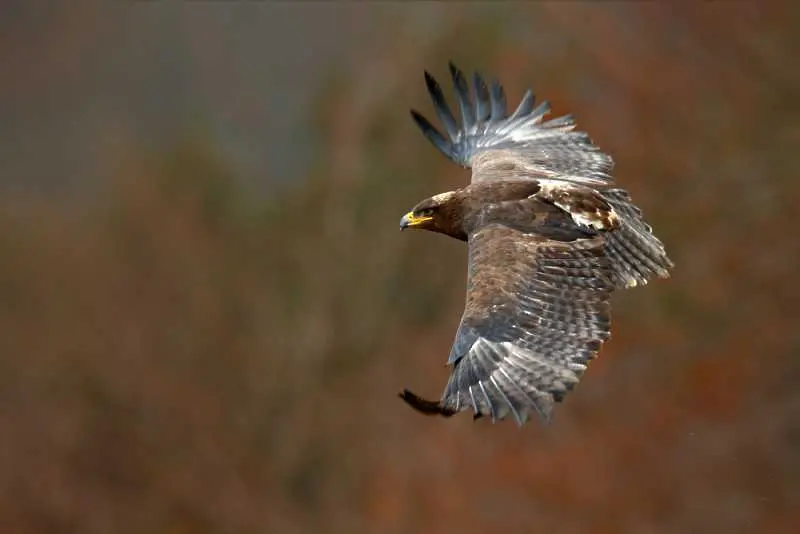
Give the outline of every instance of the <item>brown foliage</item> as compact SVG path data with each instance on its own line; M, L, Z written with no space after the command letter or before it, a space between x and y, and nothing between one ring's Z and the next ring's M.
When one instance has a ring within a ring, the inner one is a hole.
M800 46L791 26L798 8L786 5L656 4L578 6L570 3L499 11L496 19L455 15L441 44L398 37L319 107L327 146L313 175L254 202L208 143L188 142L155 154L131 146L100 200L63 206L54 199L8 198L0 228L0 522L4 532L518 532L794 532L800 521L800 394L797 270L800 250L792 222L795 210L800 77L793 65ZM396 224L403 211L422 198L465 182L466 174L439 156L414 130L404 108L427 108L420 69L443 73L448 58L502 78L513 102L529 84L553 103L556 114L570 111L617 160L617 173L665 241L677 265L674 278L615 296L614 336L577 390L557 410L553 426L494 426L462 416L444 420L420 417L394 396L404 385L434 395L444 386L446 354L463 305L464 245L436 235L399 235ZM534 46L522 46L528 23L535 23Z

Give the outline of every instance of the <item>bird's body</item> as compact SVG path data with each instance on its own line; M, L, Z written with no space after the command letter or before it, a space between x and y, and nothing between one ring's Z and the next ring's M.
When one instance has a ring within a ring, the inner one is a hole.
M451 73L463 120L459 129L438 85L426 72L426 80L435 108L447 131L447 139L416 111L411 114L428 139L451 160L473 169L471 182L464 187L423 200L401 219L401 226L437 232L467 242L469 251L468 283L465 310L448 359L453 371L440 401L428 401L406 390L400 396L420 412L449 416L469 408L476 417L489 416L494 420L513 417L521 426L533 412L549 421L555 403L576 385L610 333L610 295L614 290L645 284L654 277L668 277L673 264L625 190L615 187L609 173L613 164L610 156L598 150L585 133L576 131L571 116L543 122L548 103L533 107L533 96L528 92L515 112L506 116L504 90L495 81L490 92L479 75L475 75L476 98L473 105L462 73L451 64Z

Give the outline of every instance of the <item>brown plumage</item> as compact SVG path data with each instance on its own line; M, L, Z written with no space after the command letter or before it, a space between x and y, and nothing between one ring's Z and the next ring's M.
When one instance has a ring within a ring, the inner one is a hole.
M426 81L437 113L446 128L447 139L416 111L411 114L428 139L451 159L473 170L470 185L423 200L401 219L401 228L415 228L441 233L468 243L469 259L465 310L448 359L453 371L439 401L426 400L405 389L399 396L422 413L450 416L463 410L472 410L475 417L488 416L495 420L513 417L521 426L533 412L549 422L554 404L576 385L610 333L610 296L613 290L644 284L655 276L667 277L673 265L626 191L615 187L609 174L613 160L598 150L585 133L575 131L571 116L543 122L548 103L536 107L529 91L515 112L507 116L503 89L496 81L490 90L476 73L474 105L462 73L451 64L451 72L462 116L462 127L458 127L435 80L426 73Z

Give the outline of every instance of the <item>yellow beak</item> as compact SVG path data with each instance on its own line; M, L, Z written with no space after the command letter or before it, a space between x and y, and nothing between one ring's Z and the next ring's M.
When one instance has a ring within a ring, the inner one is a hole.
M409 212L401 218L400 225L400 229L402 230L406 228L417 226L433 219L433 217L429 216L415 216L413 212Z

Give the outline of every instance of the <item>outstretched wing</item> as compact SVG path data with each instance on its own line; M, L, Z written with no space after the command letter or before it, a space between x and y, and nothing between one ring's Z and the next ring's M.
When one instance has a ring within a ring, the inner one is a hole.
M489 416L495 421L511 415L521 426L533 411L549 421L554 404L576 385L586 368L610 334L610 294L613 288L612 271L600 237L580 237L571 241L550 240L537 233L528 233L493 222L474 233L469 240L469 270L466 306L448 361L454 368L439 402L426 401L407 391L402 395L409 404L421 411L449 416L462 410L473 410L476 416Z
M620 219L619 229L606 235L606 248L613 265L615 287L623 288L646 284L653 277L667 278L674 265L668 256L662 243L655 235L626 191L615 187L610 173L613 166L613 159L594 145L587 133L577 130L573 117L568 115L546 121L544 117L551 109L546 100L534 108L534 95L528 90L516 110L509 116L506 111L506 101L503 87L495 80L490 91L479 74L474 75L474 99L461 71L450 62L450 71L461 115L460 127L449 108L439 85L429 73L425 72L425 80L437 114L446 129L447 138L418 112L412 110L412 116L424 134L442 153L455 162L472 169L471 182L511 179L549 180L557 187L568 189L596 189L613 207Z
M446 129L447 138L419 112L412 110L411 115L426 137L448 158L461 165L473 169L472 182L497 177L507 178L511 173L553 178L578 184L605 186L613 184L613 180L609 173L613 166L612 158L595 146L586 132L576 130L576 124L572 116L568 115L545 121L544 117L550 112L550 103L544 101L535 106L535 98L531 90L527 91L515 111L509 116L506 109L506 100L503 87L495 79L490 90L479 73L474 74L475 99L471 99L469 87L462 73L451 61L449 65L462 120L460 127L448 106L440 86L429 73L425 71L425 80L437 114ZM498 168L495 164L507 158L499 158L500 154L510 155L511 168L506 164ZM485 171L481 154L494 152Z

